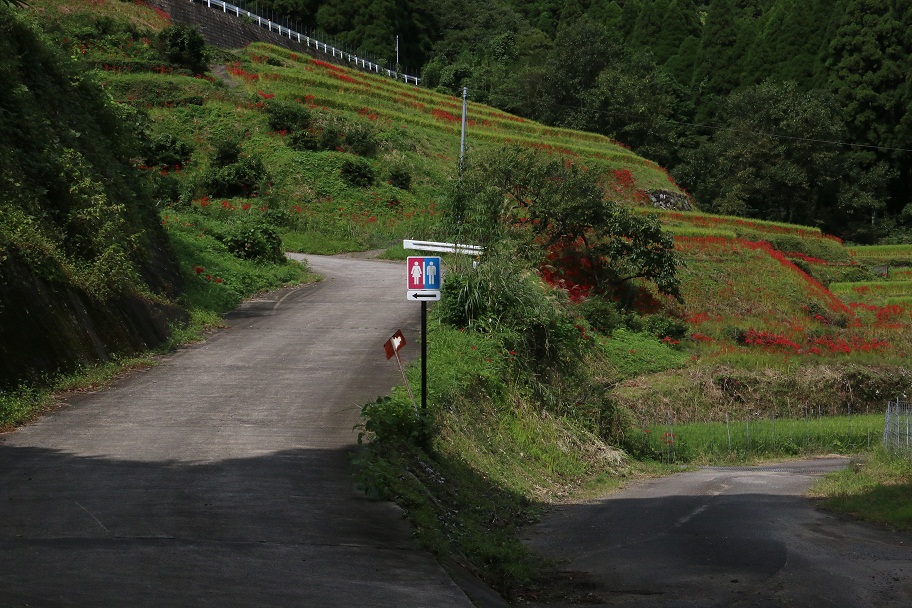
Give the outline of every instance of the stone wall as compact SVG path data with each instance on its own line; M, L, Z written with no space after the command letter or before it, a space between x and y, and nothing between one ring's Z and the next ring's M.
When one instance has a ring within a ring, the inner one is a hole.
M178 307L158 303L137 294L124 294L104 302L99 302L74 285L40 276L33 268L9 255L0 265L0 351L0 389L14 387L23 382L43 380L46 376L61 372L70 372L81 366L107 360L117 355L131 355L157 347L169 338L172 324L186 319L186 313Z
M654 190L648 192L650 202L653 207L669 210L684 211L689 211L693 210L690 199L686 194L665 190Z
M251 22L245 18L208 7L205 2L186 0L148 0L148 4L164 10L171 18L174 23L191 26L199 31L207 43L218 48L230 50L241 49L253 42L263 42L286 48L302 54L307 54L325 61L348 66L349 64L298 42L282 36L278 32L272 31Z

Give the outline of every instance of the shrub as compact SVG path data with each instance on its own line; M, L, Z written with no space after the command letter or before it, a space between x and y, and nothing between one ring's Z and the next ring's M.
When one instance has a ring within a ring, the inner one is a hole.
M408 169L402 166L394 166L389 169L387 181L390 185L403 190L409 190L411 186L412 178L411 174Z
M230 139L222 140L216 143L213 152L212 164L216 167L224 167L238 161L241 151L241 146L239 140Z
M330 123L315 121L308 129L291 132L286 141L291 148L298 151L343 150L343 134L334 123Z
M321 149L322 145L320 135L315 129L308 129L306 130L289 132L285 141L288 146L294 150L302 152L305 151L316 151Z
M163 133L150 136L144 146L144 151L146 162L149 166L168 166L183 165L190 157L193 151L192 146L178 139L169 133Z
M376 439L389 441L404 440L423 440L425 433L425 421L417 415L414 407L402 400L392 398L388 396L382 396L362 407L363 427L358 438L360 444L368 433Z
M343 140L342 148L360 156L372 156L376 153L378 146L378 141L373 127L370 125L360 120L352 120L344 123L343 130Z
M592 328L604 334L609 335L615 329L624 325L624 316L617 304L598 296L592 296L582 301L577 308L579 312Z
M246 196L256 192L260 182L265 176L265 169L259 158L249 156L242 156L234 163L219 167L214 167L208 172L206 182L206 190L211 196L222 197Z
M659 338L671 338L675 340L680 340L684 338L688 330L687 324L677 319L661 315L650 315L643 321L643 330Z
M158 40L161 51L168 61L187 68L194 72L204 72L206 62L205 41L201 34L192 27L181 25L169 25L159 33Z
M360 187L367 187L373 184L375 179L375 173L373 168L369 162L363 159L357 158L353 159L345 159L340 169L342 178L348 183L353 186Z
M458 327L471 327L482 331L499 333L506 350L515 352L516 360L535 368L569 369L577 362L580 352L582 330L575 326L572 317L558 302L555 293L544 286L538 276L506 260L491 258L469 273L449 272L443 287L444 294L437 308L443 321Z
M334 150L343 151L344 131L337 125L335 121L324 121L324 125L317 130L318 140L322 149L329 150Z
M298 103L287 102L274 100L270 100L266 105L266 112L270 129L274 131L285 131L290 134L301 131L305 131L309 128L311 120L310 110Z
M151 176L152 188L152 195L154 200L162 204L166 204L179 200L181 193L181 183L175 173L168 173L162 176L156 173Z
M285 260L284 256L281 239L271 227L259 224L249 224L236 227L223 237L223 241L230 252L239 258L266 262L281 263Z

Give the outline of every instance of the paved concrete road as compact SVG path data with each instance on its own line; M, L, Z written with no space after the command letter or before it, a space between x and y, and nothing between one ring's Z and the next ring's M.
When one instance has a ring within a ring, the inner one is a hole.
M400 378L394 365L385 360L382 344L399 327L415 342L419 308L406 302L403 266L381 262L312 257L312 268L326 277L324 282L260 298L230 316L230 328L164 359L162 365L127 378L109 390L72 399L67 406L18 431L0 437L0 606L277 606L472 606L467 598L429 554L418 550L399 511L393 505L364 497L354 487L349 457L360 405L384 393Z
M559 507L529 531L527 543L547 556L564 560L565 577L577 579L574 601L558 601L557 605L601 604L636 607L717 607L744 606L777 607L850 607L907 608L912 605L912 535L898 534L816 510L812 501L801 497L816 476L845 465L845 460L834 458L755 468L708 468L641 483L601 501Z

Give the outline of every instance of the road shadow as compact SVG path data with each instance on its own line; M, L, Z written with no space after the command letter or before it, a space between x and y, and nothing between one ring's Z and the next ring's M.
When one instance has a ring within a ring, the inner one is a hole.
M912 535L894 532L829 514L816 508L817 501L802 497L798 477L769 468L754 476L748 469L707 471L703 486L678 495L652 493L650 489L591 502L558 506L524 535L529 547L559 562L546 576L547 587L527 600L529 605L568 606L581 604L652 607L714 606L908 606L912 601ZM657 480L651 487L657 488L666 480Z
M435 597L443 605L466 605L467 600L430 555L417 549L401 511L390 503L368 498L353 485L348 449L298 449L214 462L141 461L74 455L48 448L0 446L0 606L280 606L427 605L427 597Z

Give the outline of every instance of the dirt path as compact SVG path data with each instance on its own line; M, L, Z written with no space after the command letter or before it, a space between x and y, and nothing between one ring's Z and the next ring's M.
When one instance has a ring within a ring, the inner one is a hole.
M403 265L371 261L314 257L310 266L325 277L324 282L260 297L229 316L230 327L103 392L74 398L67 406L18 431L0 436L0 606L391 606L472 606L469 600L429 554L416 548L410 529L394 504L367 499L354 485L350 458L360 406L399 382L398 370L384 358L383 343L398 327L412 334L418 322L415 306L406 302Z
M557 576L572 590L541 605L577 606L581 603L637 607L789 606L906 608L912 604L912 535L891 532L818 510L813 501L802 497L816 476L846 465L843 458L830 458L753 468L707 468L642 483L602 500L558 507L528 532L527 543L547 557L563 560Z

